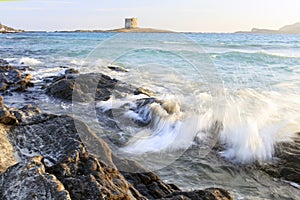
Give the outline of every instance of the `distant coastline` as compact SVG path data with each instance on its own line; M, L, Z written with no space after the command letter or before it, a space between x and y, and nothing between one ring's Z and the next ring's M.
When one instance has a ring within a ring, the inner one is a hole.
M69 30L45 31L42 30L38 31L27 31L19 29L12 28L7 26L0 23L0 34L3 33L10 33L31 32L48 32L69 33L75 33L73 32L81 33L79 32L86 33L90 33L88 32L95 33L218 33L216 32L180 32L168 30L151 28L138 28L140 27L132 28L121 28L105 30L98 30L100 29L91 30L87 29ZM289 25L284 26L278 29L279 30L268 29L256 28L252 28L251 31L237 31L232 33L239 34L300 34L300 22L297 22L297 23Z
M2 25L0 22L0 33L15 33L24 32L24 30L16 29L9 27L5 25Z
M297 23L289 25L284 26L278 29L279 30L266 29L254 28L250 31L238 31L234 33L245 33L262 34L300 34L300 22L297 22Z
M57 32L89 32L106 33L112 32L123 33L170 33L174 32L174 31L158 29L150 28L132 28L128 29L124 28L117 28L119 29L103 30L83 30L65 31L54 31Z

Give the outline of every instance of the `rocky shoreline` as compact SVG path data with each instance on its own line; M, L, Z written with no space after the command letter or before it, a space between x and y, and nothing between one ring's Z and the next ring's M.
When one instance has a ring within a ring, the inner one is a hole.
M0 179L0 199L7 199L96 199L224 199L233 199L232 195L226 190L219 188L208 188L203 190L187 191L181 191L176 185L164 183L156 174L143 168L136 162L120 158L114 154L104 139L96 137L92 130L85 124L67 115L57 115L45 113L35 105L24 105L20 108L8 108L1 97L0 102L0 132L1 136ZM13 96L16 92L25 94L28 87L34 87L30 76L27 72L25 67L14 67L4 60L0 60L1 90L1 96L5 99L7 95ZM64 75L47 79L44 88L45 93L63 101L72 101L72 92L74 88L74 81L78 73L76 70L68 69ZM120 82L105 75L101 75L97 88L96 99L106 101L115 87ZM85 140L93 141L102 155L95 156L88 151L84 142ZM145 91L124 85L122 92L140 93ZM119 169L119 165L133 169L137 173L130 173ZM80 131L88 138L81 138ZM74 124L80 124L80 128ZM90 79L91 83L96 80ZM85 89L81 88L83 94Z
M28 98L42 94L47 95L59 101L69 103L91 101L106 102L113 95L120 98L126 94L137 95L143 94L144 97L136 100L135 107L126 107L139 115L144 108L154 103L160 104L163 108L163 103L154 97L154 92L127 84L103 74L81 74L76 69L68 68L63 75L44 78L37 86L33 84L29 66L11 66L7 61L0 59L0 111L0 146L0 199L113 199L234 199L231 193L221 188L210 188L192 191L182 191L176 185L165 183L154 173L148 170L135 161L118 157L106 142L114 141L116 145L121 146L120 138L100 138L92 131L88 125L68 115L60 115L45 113L36 105L29 104L18 107L7 107L4 103L5 98L12 98L16 93L23 94ZM286 142L276 146L275 161L263 163L255 163L252 167L268 174L273 178L300 184L299 158L300 154L299 145L300 141L299 137L292 142ZM98 122L111 131L119 132L119 128L113 120L111 110L96 109ZM148 125L151 121L148 113L141 113L146 117L133 122L136 126L142 127ZM128 73L123 69L116 69L116 67L109 67L109 69L122 73ZM85 80L78 87L79 80ZM215 150L223 147L216 145ZM97 149L91 153L90 149ZM126 142L126 137L122 139Z

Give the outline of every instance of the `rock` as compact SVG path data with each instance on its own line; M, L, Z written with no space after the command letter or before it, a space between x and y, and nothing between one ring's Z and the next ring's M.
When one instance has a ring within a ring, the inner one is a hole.
M84 74L67 78L66 77L56 80L46 88L46 94L62 100L69 101L83 102L86 101L107 101L113 93L117 96L121 96L128 93L133 93L133 89L129 85L125 85L122 83L103 74L95 74L91 73L89 74Z
M300 133L296 133L293 141L289 142L282 143L276 147L275 151L275 155L278 159L270 163L262 164L259 165L259 168L266 172L270 175L276 178L280 178L285 180L294 182L300 184Z
M130 199L143 198L138 192L132 195L130 188L132 187L117 170L109 167L103 163L99 162L96 158L92 156L87 152L83 152L78 152L72 157L67 158L63 161L58 164L53 166L48 169L48 171L56 175L62 182L66 188L70 193L71 199L83 199L81 200L90 199Z
M153 92L150 90L146 88L138 87L140 88L138 88L134 91L134 95L136 95L143 94L148 96L149 97L153 97L155 95L154 92Z
M7 137L7 133L8 131L7 127L4 126L6 125L0 124L0 162L0 174L4 172L9 166L16 164L16 160L14 156L13 146L12 145Z
M30 74L23 73L21 70L23 69L26 70L26 68L22 67L14 67L9 65L7 61L1 59L0 62L0 91L2 95L7 93L10 92L21 92L25 91L28 87L32 87L34 84L30 82L32 78Z
M24 163L19 163L13 166L9 167L7 171L0 176L0 199L9 199L20 200L29 199L52 200L70 200L69 192L65 190L64 185L54 176L46 172L44 164L42 162L42 156L38 156L32 158Z
M9 64L6 60L2 59L0 59L0 66L8 66Z
M120 66L114 65L109 65L106 67L113 71L122 72L127 72L129 71L125 68Z
M42 113L40 109L31 105L25 106L21 109L11 108L6 108L1 100L0 105L13 115L14 115L20 124L14 126L0 125L0 135L7 136L0 139L5 149L0 149L0 152L8 156L6 161L0 159L0 166L4 172L0 175L0 199L74 199L79 200L92 199L137 199L141 200L148 199L177 199L182 197L204 199L229 199L227 191L219 189L209 189L201 191L187 192L183 192L177 187L173 185L164 183L157 175L141 167L138 163L126 159L122 159L115 155L103 139L99 138L95 133L91 131L87 125L66 115L57 115ZM17 155L19 163L14 165L15 161L13 157L14 152ZM91 149L96 153L97 157L86 150ZM137 173L130 173L125 169L130 169Z
M7 108L4 104L3 101L2 97L0 95L0 123L7 125L14 125L18 124L18 120L17 119Z
M19 109L14 108L10 108L9 111L17 118L19 125L24 125L33 124L37 119L35 118L39 118L41 117L37 114L41 114L42 112L39 108L30 104L27 105Z
M72 98L74 86L74 80L71 80L64 79L60 80L51 85L46 89L46 93L56 98L68 101L72 101Z
M180 192L173 192L172 194L168 195L161 199L176 200L200 200L232 200L234 199L232 195L227 191L223 189L217 188L208 188L208 189L192 191L188 192L184 192L178 191Z
M72 68L65 70L65 72L66 76L68 74L79 74L79 71L73 68Z
M164 197L167 195L171 194L176 191L181 191L178 187L164 183L157 175L142 167L135 161L130 160L126 159L122 159L116 156L113 156L113 160L115 164L120 171L124 176L128 182L129 182L143 195L149 199L159 199ZM131 172L136 172L134 173Z
M44 156L44 161L49 167L56 164L66 157L69 157L73 155L75 151L79 151L83 148L78 134L72 118L67 116L61 116L45 114L39 114L41 115L32 116L31 119L28 119L19 126L12 127L8 135L13 145L18 151L18 155L22 160L26 160L34 156Z
M17 117L21 120L21 125L11 128L8 134L11 141L19 156L25 163L30 161L33 156L41 157L43 165L48 173L54 176L59 180L69 193L71 199L145 199L139 192L132 187L117 169L106 164L88 153L82 143L77 131L85 131L87 139L100 142L101 148L96 148L106 153L100 154L101 158L108 163L112 163L111 158L111 151L106 143L99 138L90 138L94 135L90 131L88 127L81 124L75 126L74 121L70 116L60 116L44 114L39 113L39 109L30 106L22 107L22 111L14 111L20 113ZM18 192L26 192L22 190L15 188ZM5 177L10 177L5 171ZM27 183L30 187L26 190L30 190L31 184ZM26 116L27 120L23 120L24 116Z

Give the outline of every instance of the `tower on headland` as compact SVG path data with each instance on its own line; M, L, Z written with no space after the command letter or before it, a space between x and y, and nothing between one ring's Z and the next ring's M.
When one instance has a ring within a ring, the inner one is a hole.
M139 28L138 27L138 19L136 18L125 18L125 29Z

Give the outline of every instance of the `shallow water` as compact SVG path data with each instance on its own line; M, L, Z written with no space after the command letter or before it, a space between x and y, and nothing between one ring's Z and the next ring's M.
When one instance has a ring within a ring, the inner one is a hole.
M128 110L123 116L114 113L114 120L119 121L118 125L129 139L118 153L138 160L158 173L163 179L176 184L185 189L194 189L208 187L222 187L232 191L236 199L297 199L300 195L299 187L281 180L277 180L256 168L255 162L263 163L275 161L274 148L283 141L292 141L295 133L300 131L300 35L213 34L124 34L118 35L111 33L22 33L18 34L0 34L0 49L1 57L14 64L30 65L37 85L33 90L39 90L38 85L42 78L64 72L64 67L76 67L82 72L101 72L138 87L143 87L153 91L156 98L166 103L164 104L151 104L146 111L151 113L152 123L145 129L136 129L125 123L126 118L132 119L142 117ZM73 110L71 105L57 101L41 94L32 100L23 95L8 97L4 99L9 105L20 106L27 102L38 104L48 112L73 114L93 126L98 121L87 111L88 115L80 115ZM127 96L113 98L106 102L97 102L96 109L116 109L126 103L130 103L134 106L134 101L145 96ZM127 68L129 73L115 72L106 68L107 63ZM104 130L112 134L120 134L110 130ZM217 144L220 148L212 148ZM99 135L105 134L99 130ZM149 159L144 159L147 155Z

